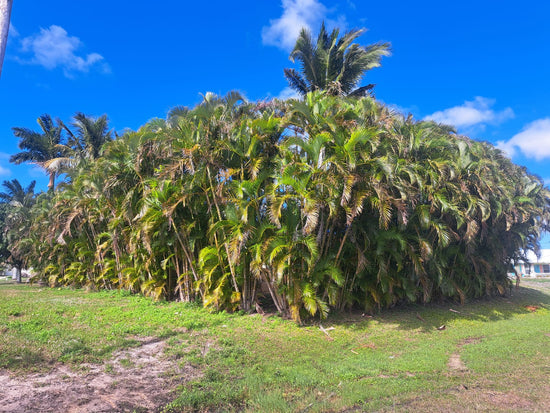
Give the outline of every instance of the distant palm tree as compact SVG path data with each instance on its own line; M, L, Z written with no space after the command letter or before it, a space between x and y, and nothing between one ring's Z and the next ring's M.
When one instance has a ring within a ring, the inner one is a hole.
M9 260L16 269L16 279L19 284L21 281L21 273L24 263L24 256L18 249L13 247L21 239L26 237L30 224L29 218L31 207L35 204L36 200L34 189L37 181L33 181L24 189L17 179L9 181L4 181L2 185L6 191L0 193L0 202L6 205L3 226L3 236L5 236L8 243Z
M2 66L5 54L6 47L8 36L10 18L13 0L0 0L0 76L2 71Z
M65 129L68 133L73 146L81 157L87 159L97 159L100 155L101 149L105 143L113 139L112 132L109 128L107 115L103 115L97 118L94 118L78 111L73 117L74 121L72 125L76 128L76 135L64 125Z
M29 208L34 205L35 199L34 189L37 181L32 181L27 188L23 188L19 181L16 179L9 181L4 181L2 185L5 191L0 193L0 202L11 204L12 206Z
M17 164L28 162L36 164L44 168L49 175L49 182L48 187L51 191L55 185L55 177L63 171L63 168L71 164L71 149L62 142L62 133L64 128L60 122L54 123L50 115L45 114L36 119L42 130L42 133L36 132L29 129L16 127L12 128L13 132L16 137L20 138L19 147L24 152L16 153L10 157L10 162Z
M290 60L294 62L298 60L301 64L301 72L294 69L283 69L290 86L302 95L315 90L325 90L331 95L343 95L364 96L375 86L371 84L355 89L361 80L366 71L379 66L381 57L390 55L390 43L377 43L364 47L352 42L363 33L366 29L353 29L338 39L339 30L335 29L329 34L326 30L323 22L316 43L310 31L303 28L290 55Z

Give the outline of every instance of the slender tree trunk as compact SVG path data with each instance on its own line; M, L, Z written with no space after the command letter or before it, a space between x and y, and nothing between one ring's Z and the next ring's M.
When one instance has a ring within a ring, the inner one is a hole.
M22 281L22 271L21 267L17 266L16 269L16 281L17 283L21 283Z
M346 240L350 232L351 228L351 223L346 229L345 233L341 241L337 254L335 258L335 266L338 266L340 255L341 253Z
M0 0L0 76L1 76L8 36L10 22L10 18L13 0Z
M226 252L230 271L232 278L234 288L237 293L241 293L240 292L236 279L236 275L227 242L224 241L224 245ZM207 172L209 180L212 193L212 197L218 216L218 218L221 222L222 218L221 213L214 190L213 182L209 166L207 166Z
M192 255L192 252L189 251L188 248L189 243L185 242L184 241L181 237L175 224L172 220L172 225L179 243L184 253L187 260L189 266L193 274L195 282L199 280L199 277L194 267ZM200 290L201 296L203 299L204 297L202 290Z
M271 277L268 278L265 274L261 273L263 280L267 286L273 302L275 305L279 313L284 316L287 316L286 306L284 304L284 300L278 293L275 288L271 283Z
M51 174L50 172L48 187L49 190L53 190L55 185L55 174L53 171Z
M349 224L341 241L337 254L335 258L335 266L338 267L339 263L340 255L342 251L347 238L350 232L351 226L351 224ZM340 289L339 299L338 300L338 308L342 309L343 298L344 296L345 290L347 286L349 274L346 271L346 277L343 285Z
M114 229L113 233L112 242L112 247L114 252L115 258L115 262L116 266L115 271L118 278L118 288L122 288L121 287L123 283L123 276L121 266L121 253L118 244L118 230Z

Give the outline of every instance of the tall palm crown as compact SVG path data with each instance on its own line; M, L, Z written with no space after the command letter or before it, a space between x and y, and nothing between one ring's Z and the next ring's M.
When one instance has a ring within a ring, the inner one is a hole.
M63 130L63 126L59 122L55 123L49 114L45 114L36 119L43 133L33 131L29 129L16 127L12 128L15 137L20 138L19 147L23 151L15 154L10 157L10 162L17 164L28 162L34 163L44 168L48 173L50 178L48 188L53 189L55 182L55 178L70 161L70 148L62 142L63 138L62 134Z
M353 29L339 38L339 29L334 29L329 35L323 22L316 43L310 31L303 28L289 57L292 62L298 60L301 64L301 73L294 69L283 69L290 86L302 95L315 90L325 90L332 95L345 95L362 96L367 94L375 85L371 84L355 89L361 80L366 71L380 66L381 57L390 55L390 43L377 43L364 47L352 42L364 33L366 29Z
M73 146L75 147L77 154L86 159L97 159L100 155L101 149L105 143L113 139L112 133L109 129L109 122L107 116L103 115L97 118L90 117L81 112L77 112L74 117L73 127L77 130L75 135L67 126L65 128L70 137Z
M14 179L10 181L5 181L1 184L4 188L4 192L0 192L0 202L7 203L17 207L30 208L35 202L35 195L34 190L36 183L34 180L29 184L27 188L24 188L17 179Z

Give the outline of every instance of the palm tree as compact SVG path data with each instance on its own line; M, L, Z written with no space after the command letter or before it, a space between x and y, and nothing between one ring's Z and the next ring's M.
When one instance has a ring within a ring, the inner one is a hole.
M339 30L335 29L329 34L326 30L323 22L316 43L309 30L303 28L289 57L292 62L298 60L301 64L301 73L293 69L283 69L290 86L302 95L315 90L326 90L332 95L343 95L364 96L375 86L372 84L355 89L366 71L379 66L381 57L390 55L390 43L377 43L364 47L352 42L363 33L366 29L353 29L338 39Z
M63 125L68 134L72 143L80 157L86 159L95 159L99 157L101 149L105 143L112 140L112 131L109 130L108 119L106 115L95 118L88 116L81 112L77 112L73 117L74 121L72 125L76 128L76 135L67 127Z
M13 0L0 0L0 76L1 76L3 60L4 60L9 28L10 18Z
M0 202L10 203L13 206L19 207L30 208L34 203L34 189L37 181L32 181L27 188L23 188L17 179L14 179L10 181L4 181L1 185L5 188L5 192L0 193Z
M2 185L5 189L5 192L0 193L0 202L7 204L3 231L7 236L9 254L9 261L15 266L17 273L17 282L21 283L21 270L24 264L24 255L17 248L17 242L26 236L31 222L27 219L31 208L34 204L36 200L34 190L37 181L32 181L27 188L23 188L17 179L9 181L4 181Z
M219 309L252 311L270 297L280 314L299 320L303 315L324 317L331 308L343 309L358 305L369 311L403 302L423 302L446 297L458 299L504 293L510 284L506 269L528 249L538 249L538 236L550 220L550 194L541 181L507 159L489 144L473 141L439 125L398 116L369 96L360 99L329 95L330 91L313 91L302 100L249 104L234 92L221 98L209 93L195 109L175 108L166 120L155 119L138 130L103 145L101 156L81 162L67 172L69 177L60 190L42 194L21 223L9 231L9 250L49 283L106 288L119 288L154 296L191 302L200 297L204 305ZM90 127L100 122L94 120L70 137L66 145L86 150L84 128L105 137L107 128ZM14 182L5 195L10 201L21 189Z
M42 130L42 133L36 132L29 129L16 127L12 128L15 137L20 138L19 147L24 151L10 156L10 162L17 164L28 162L36 164L45 169L49 175L49 182L48 187L51 191L55 185L55 178L62 172L64 167L70 165L71 161L70 155L71 151L69 147L62 142L63 138L62 133L64 129L61 122L54 123L50 115L45 114L36 119Z

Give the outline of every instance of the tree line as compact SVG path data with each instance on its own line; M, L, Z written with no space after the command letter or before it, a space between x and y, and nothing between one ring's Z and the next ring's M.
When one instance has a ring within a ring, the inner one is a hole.
M301 78L288 79L304 97L297 99L249 102L235 91L222 97L207 93L195 108L175 107L165 119L153 119L137 130L116 137L109 130L106 117L94 119L78 113L71 127L45 116L38 119L43 133L14 128L26 155L14 154L14 162L33 160L51 172L51 191L37 195L26 209L10 207L5 227L9 253L35 272L35 277L49 284L139 292L160 299L197 301L217 310L261 311L261 306L272 305L282 315L297 320L310 315L326 316L329 311L357 307L372 311L406 302L426 302L447 298L463 301L470 297L504 294L511 284L508 274L527 249L537 250L540 233L547 226L549 193L540 179L514 163L492 145L459 135L450 127L397 114L370 96L371 86L352 93L362 74L388 52L388 45L350 50L356 31L339 38L337 30L329 34L322 28L316 44L307 30L302 32L293 55L300 59L319 54L314 60L324 79L304 69ZM376 52L356 79L346 79L351 63L346 58ZM56 151L49 158L31 157L31 141L51 142ZM62 172L67 177L54 189L54 178Z

